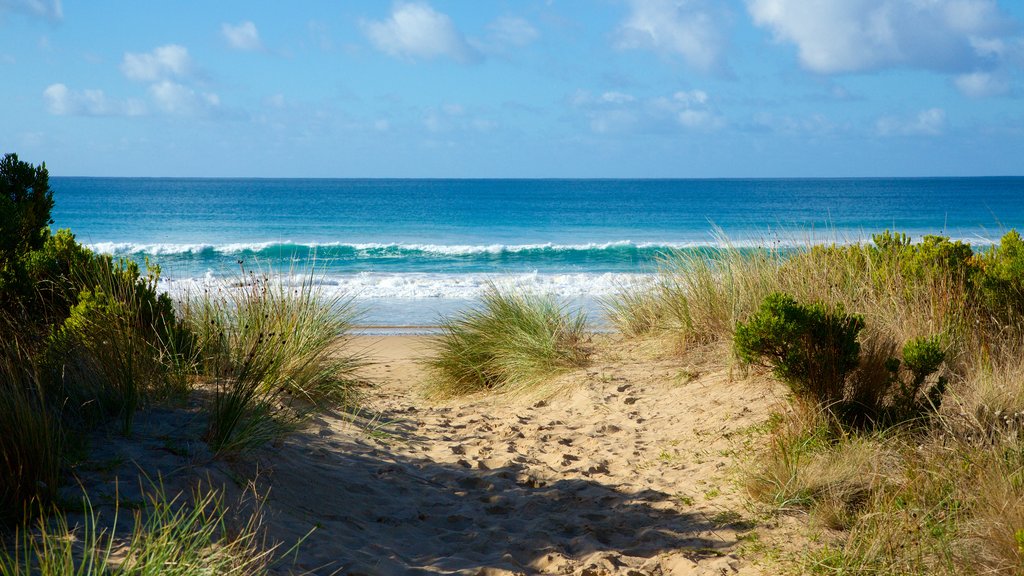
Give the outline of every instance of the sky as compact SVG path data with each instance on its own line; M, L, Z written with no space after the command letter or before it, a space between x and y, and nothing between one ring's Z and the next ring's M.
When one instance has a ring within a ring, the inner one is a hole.
M126 1L0 0L0 150L46 166L56 176L589 178L826 177L1023 175L1024 167L1024 2L1013 0L470 0L256 2L235 0L155 2Z

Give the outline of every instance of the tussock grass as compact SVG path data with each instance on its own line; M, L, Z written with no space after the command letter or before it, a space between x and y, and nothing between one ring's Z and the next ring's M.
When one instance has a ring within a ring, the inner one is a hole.
M480 305L443 321L440 334L435 341L435 354L425 362L432 375L427 394L433 397L449 397L485 390L507 391L529 389L562 371L584 365L589 359L590 351L587 345L586 316L582 313L569 313L551 297L521 293L491 286L483 295Z
M365 363L362 356L346 349L358 313L349 299L326 294L311 271L296 284L290 284L282 278L255 272L244 273L238 283L186 299L182 309L183 320L195 334L199 354L196 361L200 375L212 382L214 394L211 409L211 423L207 438L216 451L235 451L260 444L279 435L298 423L302 405L356 403L357 370Z
M35 508L46 503L56 490L65 449L64 435L58 415L48 404L40 377L33 363L15 341L0 343L0 524L23 519Z
M16 535L10 548L0 550L0 576L136 576L161 575L194 576L218 574L258 575L267 573L274 547L264 546L259 513L253 514L242 527L229 527L228 509L217 491L197 492L187 499L182 494L169 499L160 488L148 493L146 509L134 512L130 531L124 533L116 513L110 531L98 529L100 519L86 499L84 524L78 528L70 526L65 516L58 512L48 519L41 519L33 529L23 529Z

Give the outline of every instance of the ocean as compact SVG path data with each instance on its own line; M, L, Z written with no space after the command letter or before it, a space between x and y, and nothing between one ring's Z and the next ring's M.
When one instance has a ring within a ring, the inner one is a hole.
M992 244L1009 228L1024 230L1024 178L617 180L474 180L98 178L52 177L54 228L70 228L81 242L98 251L161 265L161 287L176 296L237 277L243 268L275 274L287 282L312 271L327 290L345 293L363 310L363 322L384 331L417 331L472 303L490 281L555 295L601 322L600 300L626 285L650 279L666 251L699 249L728 243L739 246L862 241L887 228L913 235L940 234L982 245Z

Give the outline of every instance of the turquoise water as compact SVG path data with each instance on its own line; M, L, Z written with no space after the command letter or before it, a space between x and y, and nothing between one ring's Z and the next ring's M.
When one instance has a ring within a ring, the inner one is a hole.
M664 251L721 244L723 234L735 245L862 240L888 227L914 235L943 234L981 244L990 243L1011 227L1024 228L1024 178L673 180L415 180L54 178L50 181L56 199L55 227L70 227L81 241L97 250L142 260L147 257L162 265L165 289L176 295L238 274L241 266L282 273L307 271L311 261L328 289L342 291L357 299L366 311L365 322L380 325L425 325L473 300L488 281L509 282L555 295L596 312L596 299L627 283L644 280Z

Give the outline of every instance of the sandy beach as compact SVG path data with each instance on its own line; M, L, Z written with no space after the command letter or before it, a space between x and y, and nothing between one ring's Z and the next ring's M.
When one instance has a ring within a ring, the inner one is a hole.
M276 573L351 574L765 574L757 550L768 536L737 485L737 465L773 409L779 409L780 389L767 381L733 378L723 366L692 364L653 345L600 337L592 364L563 376L543 396L475 396L443 403L428 402L419 393L425 375L419 361L429 348L429 336L362 336L352 345L365 348L373 361L365 376L374 383L359 413L318 413L303 429L253 453L226 460L214 459L197 439L203 425L189 408L142 412L132 439L112 433L93 443L94 454L74 472L100 510L138 498L139 474L161 479L170 494L202 483L225 487L227 501L245 501L247 492L261 495L267 538L282 551L301 541L298 551L275 566ZM240 518L251 512L252 498L238 509Z

